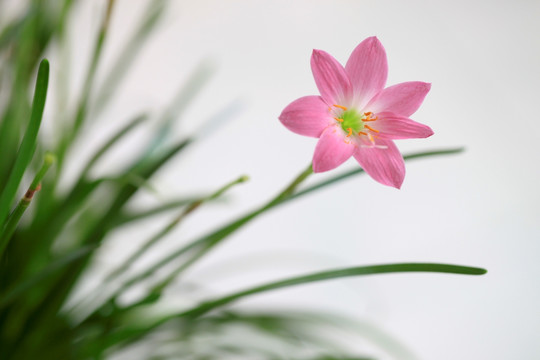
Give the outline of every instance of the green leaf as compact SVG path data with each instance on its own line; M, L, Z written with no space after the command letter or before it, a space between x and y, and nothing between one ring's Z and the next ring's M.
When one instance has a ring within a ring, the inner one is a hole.
M108 141L99 148L89 161L81 173L81 178L84 178L97 161L99 161L103 155L121 140L125 136L142 123L147 120L147 115L139 115L130 121L123 127L118 130Z
M469 275L483 275L488 271L481 268L447 264L427 263L397 263L399 264L378 265L355 267L320 272L302 276L295 277L258 286L245 290L211 301L204 303L193 309L178 315L180 317L190 316L188 317L200 316L216 308L221 307L235 301L245 297L265 292L303 284L322 281L339 278L368 275L388 273L415 272L426 272L447 273Z
M149 158L158 151L162 149L168 137L170 136L173 125L181 116L185 110L193 100L200 92L208 81L213 73L213 69L208 62L202 61L190 76L185 84L180 88L175 96L158 120L158 126L153 137L143 150L141 156L143 160Z
M15 209L8 218L6 225L0 237L0 257L15 231L18 224L24 213L32 201L35 193L40 190L41 182L46 173L55 160L55 155L48 153L45 156L43 164L41 168L35 176L28 190L20 201Z
M103 50L105 41L107 37L114 4L115 0L108 0L105 14L102 20L99 32L95 41L94 47L84 82L81 94L74 117L72 127L69 131L63 131L62 137L56 151L58 158L58 168L60 172L63 167L65 157L73 143L78 136L87 118L89 101L93 88L96 77L96 72L98 68Z
M94 246L87 246L76 249L72 252L67 254L52 262L33 276L17 285L17 286L3 294L0 300L0 308L4 307L23 294L37 284L38 284L56 272L60 270L69 264L87 254L93 250Z
M150 208L144 210L132 211L125 211L120 214L117 219L116 226L124 225L132 222L137 221L163 213L192 203L198 201L203 200L207 196L197 196L193 197L190 197L174 199L166 201L160 204Z
M107 211L101 216L99 221L95 225L81 241L83 245L94 245L98 246L116 223L116 219L123 209L124 206L140 188L131 184L125 184L117 193ZM48 308L43 307L41 310L47 313L55 313L60 308L79 279L92 256L94 252L93 250L71 263L69 267L56 282L55 292L50 298L50 304ZM186 139L178 143L164 152L142 163L138 162L134 165L126 173L132 172L144 179L149 178L175 155L191 143L191 139Z
M176 314L169 315L157 320L152 324L146 324L139 328L134 327L126 329L122 329L111 335L107 341L107 346L111 346L125 342L131 342L140 338L148 334L161 325L173 319L183 319L188 323L193 321L197 318L211 311L222 307L242 298L266 292L294 286L333 279L377 274L411 272L422 272L445 273L469 275L482 275L487 272L485 269L474 267L447 264L427 263L399 263L393 264L364 266L325 271L281 280L250 288L213 300L205 302L189 310Z
M30 121L20 146L11 174L5 187L0 197L0 226L3 227L17 192L21 180L34 154L36 147L38 133L41 123L46 100L49 76L49 62L45 59L41 61L38 72Z
M144 17L123 48L121 49L119 58L115 62L112 68L108 73L103 84L96 93L97 100L94 102L93 111L94 116L98 116L110 100L114 98L114 93L130 68L134 61L138 59L138 55L149 36L155 28L164 13L166 8L164 0L155 0L150 2L143 12Z
M237 179L225 185L207 197L193 202L166 226L143 244L120 266L107 277L105 281L109 281L115 278L119 275L127 271L133 263L137 260L147 251L159 241L162 239L181 223L187 216L191 214L206 202L219 197L233 186L247 181L247 176L242 176ZM167 283L165 279L165 284L160 287L165 287Z
M191 258L177 267L168 278L171 279L177 276L205 254L212 248L228 236L267 210L280 203L282 199L293 193L297 186L309 176L312 172L311 164L302 172L283 190L265 204L230 223L197 239L192 241L158 261L144 272L135 276L124 284L122 290L138 282L147 278L167 264L192 251L197 251Z

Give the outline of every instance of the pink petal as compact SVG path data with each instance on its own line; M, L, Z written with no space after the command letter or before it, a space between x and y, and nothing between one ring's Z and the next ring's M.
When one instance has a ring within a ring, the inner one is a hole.
M336 104L341 105L350 98L352 92L349 79L342 65L329 54L321 50L313 50L311 61L311 67L315 81L320 93L326 102L330 105Z
M368 124L379 132L377 136L384 139L399 139L422 138L426 138L434 134L432 130L429 126L414 121L406 117L396 115L392 113L377 113L378 120Z
M361 42L353 51L345 67L346 72L349 76L354 92L355 99L360 108L364 105L375 95L384 88L387 79L388 67L385 49L376 37L370 37Z
M331 170L342 164L352 156L356 147L352 142L346 143L345 133L337 126L329 126L322 134L316 146L313 158L313 171L317 173Z
M301 135L313 137L319 137L323 131L333 120L329 113L328 106L320 96L305 96L294 101L285 108L279 117L279 119L285 127L294 132Z
M405 173L405 167L403 158L393 141L384 139L376 139L376 145L374 148L367 140L364 146L358 147L354 156L364 170L375 180L385 185L394 187L399 189L404 179ZM383 146L386 148L381 148Z
M392 112L407 117L413 114L420 106L431 87L431 84L427 83L413 81L415 82L406 82L394 85L383 90L373 99L369 103L366 108L375 113L383 111Z

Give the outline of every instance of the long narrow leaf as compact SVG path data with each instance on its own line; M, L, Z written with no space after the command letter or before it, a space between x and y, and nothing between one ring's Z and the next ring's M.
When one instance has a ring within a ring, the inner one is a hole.
M162 239L181 223L187 216L191 214L203 204L207 201L220 197L225 192L236 185L247 181L247 176L241 176L241 177L225 185L206 198L195 201L192 203L175 218L170 223L149 239L139 248L120 266L107 277L106 281L110 281L128 270L131 265L137 260L147 251L159 241Z
M203 199L208 196L197 196L193 197L180 198L176 199L167 201L153 207L144 210L132 211L126 211L119 214L117 221L117 226L123 225L160 214L164 212L170 211L189 204Z
M18 224L24 213L32 201L35 193L40 189L42 180L48 170L55 160L55 156L49 153L45 155L44 163L41 168L35 176L33 181L25 194L22 198L13 212L8 218L7 223L3 232L1 232L0 241L0 257L15 231Z
M0 226L3 226L8 215L12 204L17 192L18 187L26 169L30 163L35 152L38 133L41 123L46 100L48 86L49 72L49 63L45 58L41 63L39 67L34 96L30 121L22 141L10 176L5 188L4 188L0 197Z
M57 280L52 292L53 295L48 299L47 304L40 308L40 312L45 313L56 313L65 301L73 287L76 283L92 256L94 252L93 250L71 263L68 270L64 272L61 277ZM116 223L116 218L121 212L126 204L139 189L136 185L127 184L126 186L122 187L116 196L111 205L97 224L81 242L85 245L94 245L98 246L114 224ZM131 170L137 173L141 178L145 179L149 178L175 155L191 143L191 139L187 139L180 142L155 158L146 162L134 164Z
M112 98L114 93L134 61L138 58L138 54L151 33L155 28L164 13L166 8L164 0L155 0L148 3L147 7L144 11L144 17L137 28L121 50L119 57L112 68L109 72L104 83L97 92L97 98L93 106L93 112L94 116L98 116Z
M60 173L63 167L64 161L68 151L79 134L86 119L88 111L89 99L93 89L96 72L98 68L108 31L113 9L115 2L114 0L108 0L106 9L92 53L90 62L83 85L82 91L73 120L72 128L68 131L64 131L56 152L58 159L58 173Z
M177 316L182 317L195 317L200 316L214 309L228 304L245 297L283 288L295 286L303 284L328 280L339 278L387 273L418 272L446 273L468 275L482 275L487 273L487 270L481 268L447 264L429 263L398 263L396 264L374 265L348 268L335 270L325 271L307 275L295 277L258 286L229 295L212 301L206 302Z
M34 286L71 263L89 253L95 247L91 246L84 246L86 247L79 248L56 260L30 278L19 284L14 288L5 293L0 300L0 308L4 307L23 294Z
M184 319L187 321L192 321L196 318L202 316L211 311L222 307L246 297L284 288L333 279L379 274L391 273L414 272L449 273L453 274L474 275L482 275L487 272L485 269L474 267L447 264L427 263L399 263L395 264L376 265L356 267L325 271L281 280L250 288L213 300L205 302L189 310L176 314L169 315L158 320L151 324L147 324L143 327L122 329L111 335L107 340L107 345L112 346L126 342L132 342L150 333L155 329L167 322L174 319Z
M147 119L147 115L140 115L128 122L125 126L120 129L100 148L96 152L89 161L81 173L81 178L85 177L90 170L100 158L121 139L128 134L135 128Z

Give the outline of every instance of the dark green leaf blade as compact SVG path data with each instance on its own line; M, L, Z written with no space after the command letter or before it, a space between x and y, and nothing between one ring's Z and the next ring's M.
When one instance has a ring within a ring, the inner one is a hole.
M12 204L15 198L19 185L26 169L30 163L34 154L36 147L37 138L42 119L47 94L49 75L49 60L43 59L40 64L37 77L31 116L29 123L22 141L8 181L0 197L0 226L3 226L8 215Z

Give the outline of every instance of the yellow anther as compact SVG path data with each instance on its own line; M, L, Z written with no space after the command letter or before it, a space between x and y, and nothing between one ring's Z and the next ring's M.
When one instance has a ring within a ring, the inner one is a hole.
M346 130L348 131L348 135L345 137L350 137L351 136L353 131L352 132L352 128L347 128Z
M379 133L379 131L375 129L374 129L371 127L367 125L364 125L364 127L374 132Z
M344 120L340 118L334 117L335 120L339 122L343 122Z
M357 133L360 135L368 135L366 132L360 131Z
M369 117L374 113L370 112L365 112L364 115L368 117Z
M341 109L345 111L349 110L345 107L340 105L338 105L334 104L333 106Z
M373 143L375 143L373 136L370 134L368 134L369 140Z

